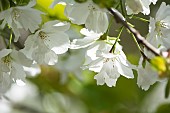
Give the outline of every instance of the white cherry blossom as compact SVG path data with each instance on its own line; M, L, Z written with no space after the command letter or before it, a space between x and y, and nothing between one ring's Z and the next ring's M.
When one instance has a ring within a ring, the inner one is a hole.
M142 62L143 58L141 58L139 62L139 65L137 71L138 72L137 85L143 89L144 90L148 90L150 86L157 82L158 81L160 81L157 71L152 68L149 62L146 61L146 63L144 67L142 66Z
M0 97L7 91L9 91L7 90L11 87L12 81L9 74L8 73L0 72Z
M151 3L156 4L157 0L126 0L126 7L127 13L128 15L135 14L139 14L137 13L141 12L146 15L150 14L150 10L149 6Z
M10 49L4 49L0 51L0 87L1 91L0 89L0 94L2 94L6 92L10 87L12 83L12 82L16 82L17 83L21 81L23 81L24 83L26 75L24 71L23 66L25 66L29 67L32 63L32 61L26 58L26 57L22 52Z
M170 31L169 33L170 27L170 7L169 5L165 5L167 4L163 2L162 3L156 14L155 18L153 18L151 17L150 19L149 32L147 40L156 47L164 46L166 48L170 48L170 37L169 39Z
M72 4L67 4L65 9L65 13L67 17L71 20L71 22L79 25L84 24L85 24L86 28L90 31L93 30L93 31L98 33L102 32L102 33L106 32L106 31L108 27L108 18L106 12L107 12L106 9L102 9L98 6L95 4L94 4L92 0L87 0L86 2L82 3L76 3L76 2Z
M61 81L59 82L64 83L67 81L68 77L69 74L71 73L77 78L80 80L81 80L84 78L80 75L82 75L82 69L80 68L82 65L84 61L85 51L83 50L68 50L70 51L64 54L60 55L59 54L59 59L57 64L54 66L58 69L56 70L59 70L61 74Z
M4 20L3 21L1 25L3 28L7 23L9 27L12 28L13 31L15 35L15 37L14 41L17 42L21 34L20 33L20 29L24 28L26 30L30 30L32 34L36 29L40 28L39 27L40 22L41 24L41 20L42 20L40 15L43 13L38 10L32 8L36 3L36 1L35 0L31 0L28 5L24 6L22 6L12 7L2 12L0 12L0 20Z
M44 24L40 30L39 30L34 34L29 36L25 42L25 47L22 51L27 57L33 60L34 60L39 64L44 64L53 65L58 61L58 57L57 54L61 54L65 53L68 49L70 45L70 43L68 35L63 32L67 31L69 28L70 24L66 22L60 22L56 20L54 21L50 21Z
M116 85L116 82L117 80L120 76L121 75L127 78L131 78L135 77L133 75L132 69L135 67L128 62L124 53L122 50L122 47L117 43L113 54L109 52L112 46L113 45L105 44L107 43L103 41L99 41L97 42L96 42L88 48L86 56L86 61L83 67L84 68L88 68L88 69L98 73L99 74L95 75L94 79L96 79L98 85L103 85L105 82L107 85L107 86L111 87Z

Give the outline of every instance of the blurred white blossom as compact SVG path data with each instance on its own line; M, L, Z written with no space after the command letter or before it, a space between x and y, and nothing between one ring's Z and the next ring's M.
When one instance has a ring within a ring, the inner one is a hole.
M137 13L141 12L146 15L150 14L150 7L149 6L151 3L156 4L157 0L126 0L126 7L127 13L128 15L135 14L139 14Z
M6 92L10 87L10 84L11 86L12 82L14 82L18 83L22 81L24 82L25 80L26 75L24 71L23 66L25 66L29 67L32 63L32 61L26 58L26 57L22 52L10 49L4 49L0 51L0 87L1 91L0 89L0 94L2 94Z
M26 30L30 30L32 34L36 29L40 28L39 27L39 23L40 24L42 19L41 18L41 14L43 13L38 10L32 8L36 3L36 1L35 0L31 0L28 5L24 6L22 6L12 7L2 12L0 12L0 20L4 20L3 21L1 25L3 28L7 23L9 27L12 28L14 35L15 33L15 37L14 41L17 42L21 34L20 33L20 29L24 28Z
M70 51L64 54L59 56L59 60L57 64L54 66L60 71L61 75L61 83L65 83L67 79L69 74L71 73L75 75L75 77L79 79L80 80L84 79L82 77L82 69L80 68L82 65L84 61L85 51L83 50L68 50Z
M31 83L27 81L25 86L22 86L22 87L15 84L12 85L10 90L5 94L5 97L2 97L0 101L0 113L29 113L27 112L34 113L40 113L44 111L44 107L43 107L41 102L42 102L39 96L38 90L36 86Z

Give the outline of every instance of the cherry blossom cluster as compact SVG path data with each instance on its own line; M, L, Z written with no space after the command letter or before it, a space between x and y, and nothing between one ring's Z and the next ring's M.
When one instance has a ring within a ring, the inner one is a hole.
M26 73L27 70L35 65L52 65L62 71L63 81L69 72L73 72L80 79L81 72L80 68L90 70L96 72L94 78L97 82L97 85L101 85L105 84L110 87L116 86L116 82L121 75L129 79L134 78L133 70L137 70L138 74L137 85L147 91L151 85L158 81L167 81L167 79L161 79L159 76L157 71L153 69L149 61L145 57L151 59L156 56L146 48L142 48L142 51L145 56L141 56L138 66L132 64L128 61L126 56L122 49L124 47L119 42L121 33L125 27L121 27L119 35L115 38L110 38L108 33L110 26L111 15L107 7L101 7L93 2L92 0L88 0L82 3L77 2L73 0L55 0L51 5L51 9L57 4L62 4L66 7L64 12L69 21L54 20L52 21L43 22L41 15L46 14L32 7L36 6L36 0L31 0L26 6L15 6L0 12L0 19L2 22L0 25L1 29L9 28L12 32L6 45L0 48L0 95L3 95L10 87L12 83L19 83L25 81ZM149 24L149 30L145 40L159 50L166 50L170 48L170 10L170 6L163 2L162 3L155 16L156 17L150 17ZM135 15L139 13L146 15L150 15L150 4L156 4L157 0L124 0L126 15ZM14 43L19 42L23 38L22 33L22 29L29 32L29 35L24 37L27 39L23 42L24 48L17 48ZM72 33L72 23L83 27L80 31L80 37L78 34ZM120 16L126 21L128 17L124 17L119 11ZM146 61L144 66L143 64L144 60ZM4 39L1 35L0 38ZM113 9L117 11L115 7Z

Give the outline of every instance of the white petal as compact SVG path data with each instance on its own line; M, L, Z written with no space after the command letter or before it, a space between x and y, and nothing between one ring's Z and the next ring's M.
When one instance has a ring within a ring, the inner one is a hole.
M56 64L58 60L58 56L52 51L50 51L45 54L45 59L44 60L46 64L51 65L55 65Z
M109 78L105 78L105 84L106 82L107 86L112 87L112 86L116 86L117 79Z
M37 29L39 28L39 24L40 24L42 20L40 15L43 13L39 11L31 8L26 8L28 9L24 9L20 10L23 12L20 14L20 18L19 16L18 20L21 24L24 29L27 30L29 29L31 32L32 33ZM29 15L29 19L28 17Z
M13 49L4 49L0 51L0 59L6 56L13 51L11 50Z
M89 68L89 70L96 72L100 72L102 68L103 64L103 58L99 58L97 59L92 61L88 64L87 65L83 65L82 68L85 69Z
M140 11L145 15L151 14L150 13L150 9L149 4L150 6L151 2L150 0L140 0L142 1L143 11Z
M120 53L117 58L117 60L125 66L130 68L133 69L137 69L137 66L136 65L132 65L127 59L123 51L120 51Z
M126 0L126 6L127 4L126 10L127 8L127 13L128 15L133 13L134 14L138 14L138 13L143 11L142 4L141 0Z
M126 66L119 62L120 61L115 60L115 65L117 68L119 73L125 77L128 78L134 78L133 72L132 69Z
M120 75L117 70L117 68L114 63L116 63L111 60L113 59L109 59L109 61L106 61L103 66L101 71L105 71L107 73L108 77L113 79L117 79L121 76Z
M0 74L0 96L4 94L8 89L9 91L10 86L11 88L12 81L9 74L5 73L1 74L3 75Z
M138 77L137 82L138 86L142 88L144 90L148 90L151 84L152 86L157 80L158 82L158 76L157 72L153 70L149 64L150 63L146 63L146 64L145 68L139 67L138 72Z
M96 37L100 38L100 36L104 33L97 33L93 31L89 31L88 29L84 28L83 27L80 31L80 33L88 37Z
M0 20L3 20L2 24L0 26L3 28L5 27L6 23L8 23L8 25L11 27L12 26L12 18L11 17L12 8L8 9L4 11L0 12ZM4 20L3 20L4 19Z
M73 23L80 25L80 24L84 24L89 14L88 3L76 3L73 5L68 5L70 4L66 5L65 12L65 13Z
M53 34L49 34L49 38L43 42L47 45L48 48L52 50L57 54L61 54L65 53L68 49L70 45L69 37L64 33L60 32L57 32Z
M44 61L46 51L47 52L51 50L49 49L44 45L42 44L41 46L37 46L39 47L37 48L33 51L32 56L33 60L34 60L39 64L46 64ZM43 43L43 42L42 41L42 43Z
M14 81L16 82L16 80L20 80L25 81L25 79L26 75L22 66L23 65L18 64L14 62L12 62L12 66L11 73L10 74Z
M38 42L37 37L38 39L38 33L34 34L36 35L32 35L28 36L26 40L24 45L25 47L21 50L20 51L24 53L27 57L28 58L32 59L32 55L33 51L37 48L38 44L37 40Z
M76 49L85 48L93 44L95 40L95 38L91 37L85 37L82 39L74 39L71 43L70 49L71 48L72 49Z
M98 26L98 31L96 31L100 33L101 31L103 33L107 31L109 24L108 18L106 13L101 12L99 17L98 18L98 22L97 20L98 24L97 22Z
M165 2L161 2L163 3L161 4L159 9L158 10L156 14L156 18L157 20L161 20L165 19L166 16L167 18L167 15L170 15L170 6L168 4L167 6Z
M42 28L43 31L47 33L51 33L54 32L59 31L63 32L68 30L70 28L70 24L67 22L61 22L57 20L53 20L55 21L49 21L44 24Z
M20 33L17 27L17 25L13 22L11 27L15 36L14 41L15 42L17 42L20 36Z
M106 75L106 73L104 72L100 72L102 73L98 73L98 74L94 76L94 79L98 80L97 81L97 85L103 85L105 83L104 79L104 75Z
M11 54L11 57L14 59L12 60L16 60L14 61L28 67L31 66L32 62L31 60L26 57L23 53L19 51L13 50Z
M41 73L41 70L39 65L34 64L30 67L23 67L26 74L27 75L35 76Z
M106 32L106 31L108 27L108 20L107 16L105 12L97 11L92 11L94 12L91 11L85 23L85 25L87 28L88 29L91 31L91 30L98 33L102 33Z

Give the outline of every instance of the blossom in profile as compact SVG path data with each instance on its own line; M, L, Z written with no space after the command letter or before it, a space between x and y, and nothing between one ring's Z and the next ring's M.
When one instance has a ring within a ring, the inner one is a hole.
M35 0L31 0L28 5L24 6L22 6L12 7L8 9L3 11L4 12L0 12L0 20L4 20L3 21L1 25L2 28L5 27L6 23L11 29L12 27L13 34L14 32L15 37L14 41L17 42L21 34L20 33L20 29L30 30L31 34L32 33L37 29L39 28L39 24L40 24L42 19L41 18L41 14L43 13L38 10L32 8L36 3L36 1Z
M108 23L109 25L107 14L106 15L107 10L103 8L103 9L98 6L94 3L93 2L92 0L87 0L86 2L82 3L76 3L78 2L73 3L69 3L66 5L65 12L66 16L70 19L72 23L80 25L85 24L85 26L90 32L91 30L95 32L99 33L103 32L102 33L106 32L106 31L108 27Z
M29 67L30 65L31 67L32 61L27 58L22 52L10 49L4 49L0 51L0 90L1 88L0 93L1 95L7 91L10 87L13 82L14 82L18 83L22 81L23 83L25 80L26 74L25 74L23 66Z
M157 82L158 81L160 81L161 80L158 75L157 71L152 68L151 64L147 61L146 60L145 66L142 66L142 64L143 58L141 58L139 62L139 65L137 71L138 72L137 85L143 89L144 90L148 90L150 86Z
M149 33L147 39L148 41L156 47L159 48L157 47L163 46L168 49L169 47L170 49L170 36L169 38L170 32L169 33L170 27L170 7L168 4L167 6L165 2L162 2L162 3L156 14L154 18L151 17L150 20L149 29Z
M146 15L150 14L150 7L149 7L151 3L156 4L157 0L126 0L126 6L127 14L129 15L133 14L137 14L141 12L142 13Z
M98 73L99 74L95 75L94 79L96 79L98 85L103 85L105 82L107 85L107 86L111 87L116 85L116 82L117 80L120 76L121 75L127 78L134 78L134 76L132 70L136 66L131 65L128 61L123 51L122 52L122 47L120 46L118 42L117 43L115 47L114 53L111 53L109 52L112 47L112 45L105 43L107 42L101 41L97 41L99 42L96 42L88 48L86 55L86 60L84 65L83 68L87 68L90 70Z
M65 53L68 49L70 45L70 41L68 35L64 32L67 31L69 29L70 25L70 24L66 22L62 22L55 20L54 21L50 21L44 24L40 30L36 31L36 33L29 36L25 42L25 46L23 50L21 50L27 57L33 60L39 64L42 64L55 65L56 62L57 64L58 58L57 54L61 54Z

